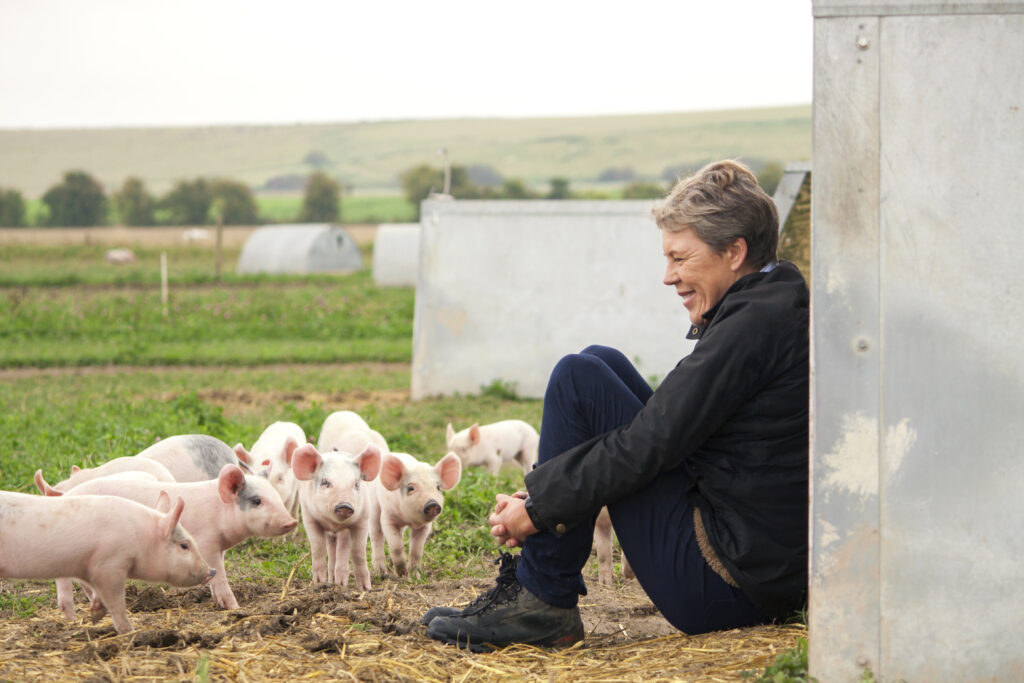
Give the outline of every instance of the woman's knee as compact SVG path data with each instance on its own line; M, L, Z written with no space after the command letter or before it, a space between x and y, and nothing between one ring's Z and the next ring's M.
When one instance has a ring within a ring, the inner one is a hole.
M559 387L570 383L575 386L580 376L592 376L599 369L602 362L594 356L583 353L564 355L556 364L549 377L548 388L549 392L554 387Z
M600 359L610 365L621 362L629 362L625 355L616 348L597 344L588 346L579 353L592 356Z

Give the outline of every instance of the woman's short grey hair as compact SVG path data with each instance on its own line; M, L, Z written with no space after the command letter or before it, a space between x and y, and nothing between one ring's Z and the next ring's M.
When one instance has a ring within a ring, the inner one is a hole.
M709 164L692 175L677 182L666 198L653 209L653 216L661 229L671 232L693 229L698 237L720 254L738 238L744 238L747 245L747 264L759 269L777 259L779 223L777 210L773 200L762 190L752 172L742 163L732 160L725 160Z

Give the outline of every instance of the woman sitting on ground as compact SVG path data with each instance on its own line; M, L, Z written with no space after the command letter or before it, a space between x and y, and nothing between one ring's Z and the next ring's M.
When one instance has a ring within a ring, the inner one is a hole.
M435 606L424 617L428 636L477 651L517 643L564 647L584 638L577 597L587 592L580 572L589 559L595 518L606 504L620 544L643 589L670 623L689 634L761 624L786 618L805 603L807 577L808 447L808 290L797 267L776 259L779 226L776 207L747 168L731 160L710 164L677 184L655 212L667 265L663 283L676 289L689 313L694 348L653 391L621 352L605 347L590 347L560 360L551 374L544 401L538 466L525 477L526 492L499 496L490 521L493 536L506 547L522 546L521 555L504 555L496 586L462 609Z

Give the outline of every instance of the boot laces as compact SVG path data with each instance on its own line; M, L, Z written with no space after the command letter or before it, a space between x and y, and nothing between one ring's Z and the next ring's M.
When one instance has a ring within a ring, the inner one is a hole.
M464 614L476 614L482 612L491 607L504 604L515 599L521 589L521 585L516 576L516 570L519 559L518 555L503 552L493 564L500 564L495 586L477 597L465 608Z

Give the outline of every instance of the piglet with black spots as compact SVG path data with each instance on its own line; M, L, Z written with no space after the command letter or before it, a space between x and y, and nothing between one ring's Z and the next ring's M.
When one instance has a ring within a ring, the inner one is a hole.
M245 474L237 465L223 465L217 478L200 482L172 483L104 477L86 482L68 491L66 497L95 494L119 496L150 506L155 505L161 492L182 498L186 504L186 510L181 519L181 524L193 534L200 553L218 573L210 585L214 601L218 606L233 610L239 606L227 579L224 566L224 551L251 537L272 537L284 535L296 528L298 522L288 514L278 494L265 478ZM58 606L73 619L73 603L69 594L70 581L58 584ZM36 484L45 495L56 494L36 472Z
M193 538L179 522L186 504L179 498L172 510L166 492L157 502L157 509L118 497L89 495L48 497L0 491L0 578L53 579L70 576L87 583L94 593L91 609L93 622L109 611L118 634L133 630L125 605L125 580L130 578L185 587L208 582L215 573L201 555Z
M137 457L153 459L163 465L171 474L176 482L195 482L216 479L225 465L229 464L238 466L245 470L249 471L248 455L243 448L233 449L224 442L214 437L202 434L187 434L171 436L164 438L137 454Z

